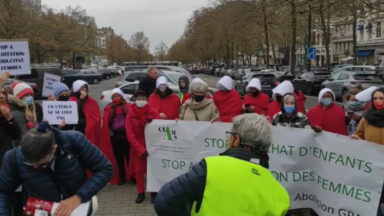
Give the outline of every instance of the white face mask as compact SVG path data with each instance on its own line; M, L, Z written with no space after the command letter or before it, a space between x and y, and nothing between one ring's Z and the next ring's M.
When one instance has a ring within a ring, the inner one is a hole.
M167 88L167 85L162 84L157 88L161 91L159 92L165 92Z
M147 101L145 100L136 100L136 102L135 102L137 107L141 108L145 106L147 103Z

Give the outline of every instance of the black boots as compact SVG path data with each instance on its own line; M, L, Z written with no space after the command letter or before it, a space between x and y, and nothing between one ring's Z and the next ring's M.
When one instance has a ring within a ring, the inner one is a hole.
M137 203L142 203L144 201L145 197L145 193L139 193L137 196L136 200L134 201Z

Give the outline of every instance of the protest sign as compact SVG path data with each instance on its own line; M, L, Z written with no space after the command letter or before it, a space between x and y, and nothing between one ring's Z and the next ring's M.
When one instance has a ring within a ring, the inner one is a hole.
M384 169L384 146L326 132L318 134L309 129L299 129L280 127L273 127L273 141L269 151L269 169L278 181L286 188L290 195L292 209L301 208L313 208L320 216L352 215L375 216L377 210L383 183ZM206 156L217 155L227 149L227 143L224 132L231 130L231 124L227 123L192 122L182 121L154 121L146 127L146 142L149 155L148 160L147 191L158 191L162 185L181 174L189 171L193 165L197 163Z
M53 88L55 83L61 81L61 77L59 76L47 73L45 73L44 76L44 81L43 85L42 96L46 97L53 96L54 91Z
M29 47L28 41L0 41L0 72L4 71L8 71L12 75L16 75L31 74L30 66L30 62Z
M42 106L43 104L43 114L44 120L48 121L50 125L59 125L61 124L63 120L65 120L67 125L76 124L78 123L78 112L77 103L72 101L43 101Z

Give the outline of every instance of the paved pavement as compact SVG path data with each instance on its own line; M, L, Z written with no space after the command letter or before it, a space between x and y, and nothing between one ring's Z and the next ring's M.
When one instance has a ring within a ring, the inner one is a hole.
M153 206L150 202L150 195L148 192L146 195L146 200L140 204L136 204L134 200L137 196L136 187L137 186L133 185L126 184L122 186L109 185L104 188L98 195L99 202L99 209L95 215L98 216L148 216L157 215L154 211ZM114 79L107 80L95 85L90 85L90 96L99 101L102 91L114 88L114 83L116 80L116 78L112 78ZM202 74L200 74L199 77L206 81L210 86L215 86L217 81L220 78L216 77ZM314 106L317 104L316 97L308 97L307 100L306 107L309 108Z

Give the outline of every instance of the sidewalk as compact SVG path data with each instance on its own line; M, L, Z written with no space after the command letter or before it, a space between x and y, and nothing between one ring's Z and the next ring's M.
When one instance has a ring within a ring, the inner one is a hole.
M137 195L136 185L125 184L121 186L111 185L106 186L97 196L98 198L98 203L99 207L95 216L156 216L153 206L150 201L150 193L146 193L146 198L143 203L139 204L134 203Z

